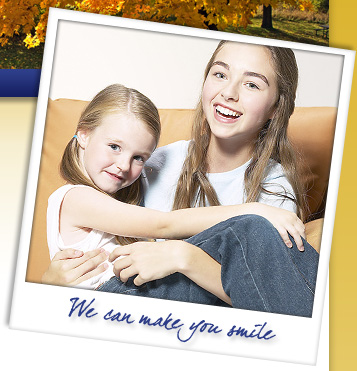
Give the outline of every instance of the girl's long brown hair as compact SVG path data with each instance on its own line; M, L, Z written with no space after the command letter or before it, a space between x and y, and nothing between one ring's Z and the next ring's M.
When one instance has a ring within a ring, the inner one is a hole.
M304 220L308 214L305 189L299 177L298 165L303 164L298 159L298 154L293 148L287 136L287 130L289 119L295 109L295 101L298 78L298 69L294 53L291 49L269 46L265 46L270 53L272 64L276 74L278 90L278 98L274 115L263 127L254 143L253 156L245 173L245 202L256 202L262 193L269 193L264 187L264 179L268 175L270 158L281 164L284 169L286 177L292 186L295 196L289 195L282 191L280 196L291 199L296 203L298 216ZM202 97L196 108L192 131L192 138L178 183L174 200L173 209L187 208L196 206L219 205L217 194L207 178L207 153L210 141L211 132L203 111ZM227 41L221 41L212 56L205 70L204 81L207 76L218 53Z
M120 112L133 114L139 120L145 124L154 137L157 145L159 140L161 128L159 114L157 108L146 96L134 89L131 89L119 84L113 84L100 91L86 107L80 117L77 127L76 132L80 130L91 132L95 130L100 125L103 118L106 114ZM60 165L60 171L61 175L68 183L86 185L92 187L101 192L105 193L96 186L92 180L85 175L83 171L79 155L79 145L77 140L74 136L67 145L64 151ZM142 200L142 182L140 177L133 184L116 192L112 197L116 199L130 204L139 205ZM136 239L118 236L117 239L120 244L126 244L136 241Z

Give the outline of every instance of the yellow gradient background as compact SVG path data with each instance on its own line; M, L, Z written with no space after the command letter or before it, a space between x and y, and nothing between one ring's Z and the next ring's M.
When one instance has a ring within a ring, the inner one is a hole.
M357 324L356 320L357 312L357 271L356 267L357 259L357 243L356 239L357 225L357 199L356 195L357 169L356 163L357 153L357 70L355 65L353 80L342 167L333 238L330 261L330 371L357 370ZM357 50L357 32L356 27L357 4L356 0L330 0L330 46L348 49Z
M357 100L356 69L353 83L347 128L333 240L330 263L330 371L357 370L357 318L357 244L356 240L357 224L357 197L356 193L357 171L356 161L357 157ZM0 122L1 126L0 147L1 174L0 191L1 202L0 220L1 252L0 265L1 297L7 305L1 306L2 332L2 350L6 344L13 349L17 343L18 332L8 330L8 318L10 309L12 285L16 263L17 253L13 252L17 247L30 150L36 105L36 98L0 98ZM357 33L356 28L357 4L356 0L330 0L330 46L357 50ZM175 350L165 350L166 363L166 369L182 369L187 358L201 369L210 370L221 368L239 369L239 359L235 358L188 352L184 354ZM53 350L53 364L45 365L41 363L41 351L50 352L52 348L40 349L32 345L38 341L43 345L44 341L40 334L21 332L21 340L29 344L29 347L23 347L14 353L24 360L28 359L28 366L41 365L36 369L56 369L56 357L66 357L66 352L74 353L77 342L68 337L64 342L70 349ZM142 347L119 344L115 348L106 341L109 354L103 354L103 358L113 356L113 349L121 349L120 354L124 359L126 354L133 359L132 369L138 369L139 364L149 370L155 362L157 369L165 369L159 348ZM91 357L91 349L98 347L98 342L87 339L81 339L88 347L89 354L82 357ZM94 358L91 362L84 362L92 365L91 370L101 369L100 359ZM117 360L111 365L115 368L123 368L123 363ZM48 342L55 341L54 335L48 335ZM294 366L285 365L287 370L294 370ZM311 85L317 95L319 87ZM11 359L15 366L18 360ZM137 353L137 359L132 358ZM124 362L127 369L128 362Z

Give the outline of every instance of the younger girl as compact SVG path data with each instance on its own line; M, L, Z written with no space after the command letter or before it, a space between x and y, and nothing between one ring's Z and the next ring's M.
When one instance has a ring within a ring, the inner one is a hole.
M271 208L253 203L238 207L215 207L208 213L203 208L179 210L170 213L152 210L138 206L141 200L141 181L140 176L144 165L157 145L160 132L160 123L157 109L149 99L134 89L129 89L121 85L111 85L98 93L85 109L80 118L75 135L65 149L60 168L62 176L69 183L54 192L49 199L47 218L48 222L47 234L51 260L59 251L70 248L83 251L90 251L102 247L108 254L118 246L117 242L124 244L132 240L127 237L162 238L183 238L191 236L227 218L244 213L260 213L276 223ZM112 269L107 269L105 274L97 275L81 283L81 287L96 288L113 275ZM302 230L301 221L297 229ZM296 234L294 225L291 229Z

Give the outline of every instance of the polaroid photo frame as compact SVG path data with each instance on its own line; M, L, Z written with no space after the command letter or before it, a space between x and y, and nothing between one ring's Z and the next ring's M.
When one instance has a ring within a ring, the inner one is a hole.
M30 161L10 321L10 327L16 329L172 348L312 365L316 363L335 213L354 61L353 51L280 41L198 29L56 9L51 9L49 18ZM198 100L205 65L220 39L258 44L290 47L305 60L305 72L300 72L309 89L298 92L297 105L333 105L338 109L329 184L313 313L312 318L299 317L221 307L105 293L74 288L45 285L28 279L29 265L38 257L31 252L36 249L32 236L35 223L42 224L43 234L46 234L45 220L34 220L37 202L48 202L37 197L43 145L46 134L46 118L49 99L60 98L90 100L99 90L112 83L117 82L136 89L149 96L159 108L193 108ZM262 330L260 336L248 337L237 336L232 329L246 328L250 332L254 329ZM315 71L324 67L330 70L330 74L322 73L326 86L314 84ZM184 78L171 73L173 64L179 70L185 70ZM181 86L180 94L186 99L180 101L176 95L176 86ZM174 50L184 51L184 58L180 59ZM150 318L151 324L142 318Z

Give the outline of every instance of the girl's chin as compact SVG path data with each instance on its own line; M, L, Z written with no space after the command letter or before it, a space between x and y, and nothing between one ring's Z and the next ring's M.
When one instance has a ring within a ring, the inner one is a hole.
M236 131L238 130L232 130L235 128L229 127L217 127L217 125L213 126L211 126L211 135L213 135L216 139L227 140L236 138L239 133Z
M113 195L121 189L122 187L110 185L104 185L106 184L98 185L97 183L97 187L109 195Z
M113 189L115 190L111 189L106 192L107 194L112 196L116 194L121 188L117 188L119 189Z

